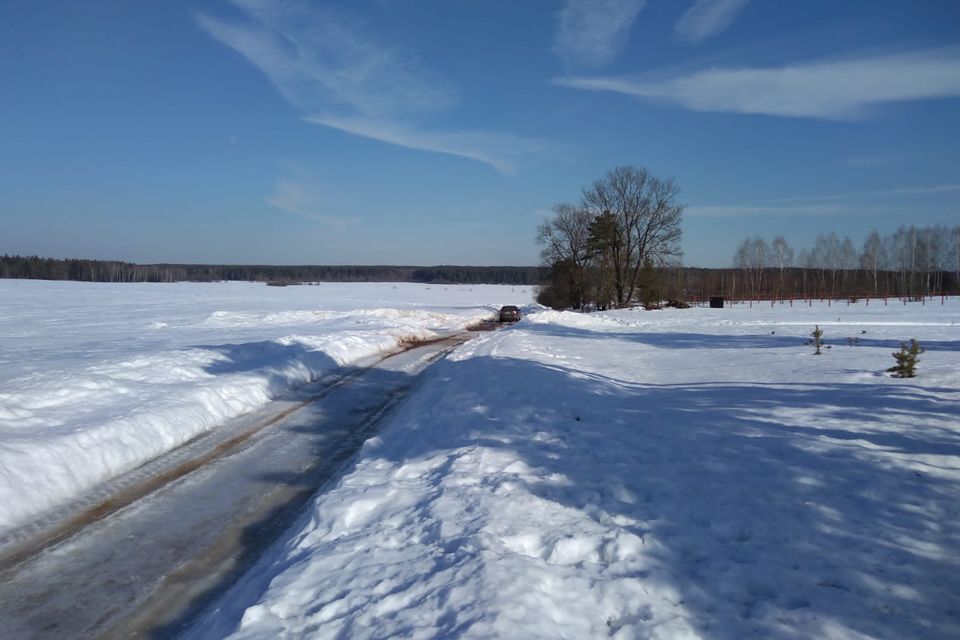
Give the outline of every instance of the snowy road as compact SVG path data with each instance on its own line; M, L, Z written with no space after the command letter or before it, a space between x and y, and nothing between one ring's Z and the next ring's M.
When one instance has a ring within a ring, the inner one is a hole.
M471 336L466 333L412 349L297 390L296 394L273 403L179 449L115 481L49 520L19 531L0 543L0 637L30 638L171 636L247 568L271 541L294 522L308 499L349 460L374 429L380 417L412 388L420 371Z

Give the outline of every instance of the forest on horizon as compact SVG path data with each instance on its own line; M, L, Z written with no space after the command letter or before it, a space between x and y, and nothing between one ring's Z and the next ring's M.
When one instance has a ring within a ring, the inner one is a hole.
M297 284L315 282L409 282L431 284L470 284L543 285L549 281L549 268L533 266L442 266L306 265L300 266L165 264L142 265L129 262L46 258L34 256L2 255L0 259L0 278L16 279L65 280L92 282L194 282L245 281L278 284ZM920 295L960 295L960 279L954 271L882 269L876 270L825 263L818 267L796 267L762 266L721 268L673 267L658 269L655 285L659 299L702 301L711 296L722 296L730 300L862 297L910 297Z
M493 284L536 285L542 281L545 269L534 266L461 266L451 265L429 266L365 265L218 265L196 264L139 264L121 261L47 258L35 256L3 255L0 259L0 278L86 281L91 282L178 282L258 281L278 284L295 284L311 282L408 282L450 284Z

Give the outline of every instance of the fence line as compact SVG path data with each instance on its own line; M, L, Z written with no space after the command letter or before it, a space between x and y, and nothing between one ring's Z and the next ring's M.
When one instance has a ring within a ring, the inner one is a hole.
M793 306L805 305L811 307L815 301L821 303L826 302L829 308L835 304L848 306L863 303L869 307L872 300L875 305L881 305L918 303L922 306L926 306L928 302L944 306L947 299L960 297L955 294L948 294L944 292L914 296L865 295L851 296L832 296L825 294L814 295L738 297L716 296L688 296L685 301L694 306L709 306L711 298L720 297L724 299L724 309L737 305L746 305L750 308L767 304L772 307L777 304Z

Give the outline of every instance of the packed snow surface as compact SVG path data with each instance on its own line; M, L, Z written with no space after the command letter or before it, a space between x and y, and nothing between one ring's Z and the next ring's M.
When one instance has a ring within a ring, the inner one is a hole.
M254 283L109 284L0 280L0 534L39 516L95 484L123 472L280 395L289 388L397 347L404 340L433 338L494 315L501 304L529 302L532 294L530 287L393 284L324 284L317 286L270 287Z
M788 305L582 314L541 310L508 329L472 340L430 370L420 389L364 447L350 472L317 499L296 529L253 569L195 629L196 637L273 638L837 638L958 638L960 626L960 300L925 304ZM900 341L916 337L925 347L916 379L893 379L885 372ZM818 357L806 342L818 323L829 347Z

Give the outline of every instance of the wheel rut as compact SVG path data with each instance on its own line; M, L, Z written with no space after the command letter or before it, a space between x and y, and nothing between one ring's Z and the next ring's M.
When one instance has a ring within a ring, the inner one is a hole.
M383 417L417 385L421 371L476 334L466 333L424 343L414 343L365 367L350 370L299 391L297 396L245 417L227 438L198 438L120 479L68 511L69 516L22 532L0 557L0 637L58 638L85 637L172 637L255 562L300 514L312 495L338 475L377 428Z

